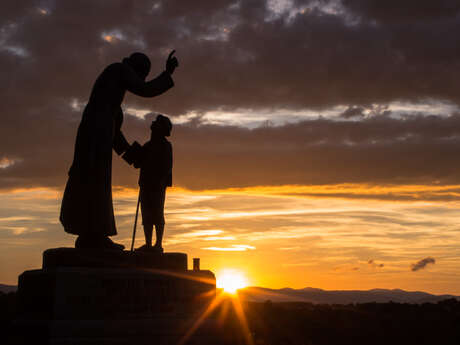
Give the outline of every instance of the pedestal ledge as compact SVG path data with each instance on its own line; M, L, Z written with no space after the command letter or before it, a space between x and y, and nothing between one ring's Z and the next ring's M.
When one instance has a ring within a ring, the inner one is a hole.
M43 254L43 269L49 269L61 267L77 267L100 268L128 268L151 269L156 269L178 271L187 271L187 254L183 253L152 253L123 251L101 250L66 248L55 248L46 250Z

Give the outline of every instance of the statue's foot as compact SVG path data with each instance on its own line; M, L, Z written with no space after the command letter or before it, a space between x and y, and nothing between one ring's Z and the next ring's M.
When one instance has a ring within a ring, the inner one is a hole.
M84 245L84 241L82 237L80 236L79 235L75 241L75 248L79 249L83 249L85 247Z
M147 252L151 250L152 246L147 246L149 245L145 244L140 247L135 249L135 251Z
M163 249L160 245L155 244L152 248L151 246L151 251L154 252L159 253L163 253L164 250Z
M113 242L109 237L105 237L101 238L99 237L83 236L78 236L75 243L75 248L80 249L100 249L119 250L124 250L124 245Z
M136 249L136 251L152 253L163 253L163 248L160 246L154 245L156 246L149 246L145 244L144 245Z
M117 250L122 250L126 247L124 245L113 242L109 237L105 237L102 241L102 246L104 249Z
M83 236L79 235L76 240L75 243L75 248L78 249L95 249L100 248L100 241L96 238L95 238L88 236Z

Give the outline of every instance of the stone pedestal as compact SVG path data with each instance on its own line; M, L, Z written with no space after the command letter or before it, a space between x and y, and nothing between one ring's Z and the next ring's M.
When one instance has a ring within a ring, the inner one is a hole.
M21 317L15 324L18 343L26 343L40 339L39 344L174 344L182 338L215 297L215 277L211 271L201 270L192 271L187 269L187 255L182 253L149 254L134 252L94 251L69 248L49 249L44 252L42 269L26 271L19 276L18 293L19 308ZM188 343L215 343L218 336L218 330L213 320L206 320Z

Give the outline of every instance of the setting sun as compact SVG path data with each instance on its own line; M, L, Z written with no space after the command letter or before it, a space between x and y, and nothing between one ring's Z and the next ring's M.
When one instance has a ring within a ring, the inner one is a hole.
M217 276L216 284L218 288L223 288L225 292L234 294L237 290L248 286L248 282L246 278L242 272L237 270L231 269L225 269L218 273Z

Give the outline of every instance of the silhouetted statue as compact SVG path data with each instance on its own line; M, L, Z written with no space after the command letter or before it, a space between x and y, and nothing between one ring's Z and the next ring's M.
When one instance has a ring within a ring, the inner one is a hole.
M111 183L112 157L112 148L120 155L131 148L121 131L123 117L121 106L126 90L143 97L153 97L161 94L171 88L174 84L171 76L178 64L177 58L173 57L173 50L168 57L166 64L166 70L156 78L146 83L145 79L149 73L151 64L149 58L141 53L134 53L120 63L114 63L105 68L94 84L89 101L84 110L81 122L79 126L76 139L73 163L69 171L69 176L62 201L60 219L66 232L79 235L74 245L78 248L93 248L124 249L123 245L112 242L109 237L117 234L113 209Z
M171 143L165 138L171 135L172 124L169 118L159 114L156 119L151 125L151 136L150 140L144 144L140 152L140 171L139 183L140 189L140 199L144 232L146 244L136 250L148 251L163 252L162 241L165 223L164 214L164 207L166 188L172 185L172 166L173 160ZM156 243L152 247L152 240L153 226L155 226L156 234Z

